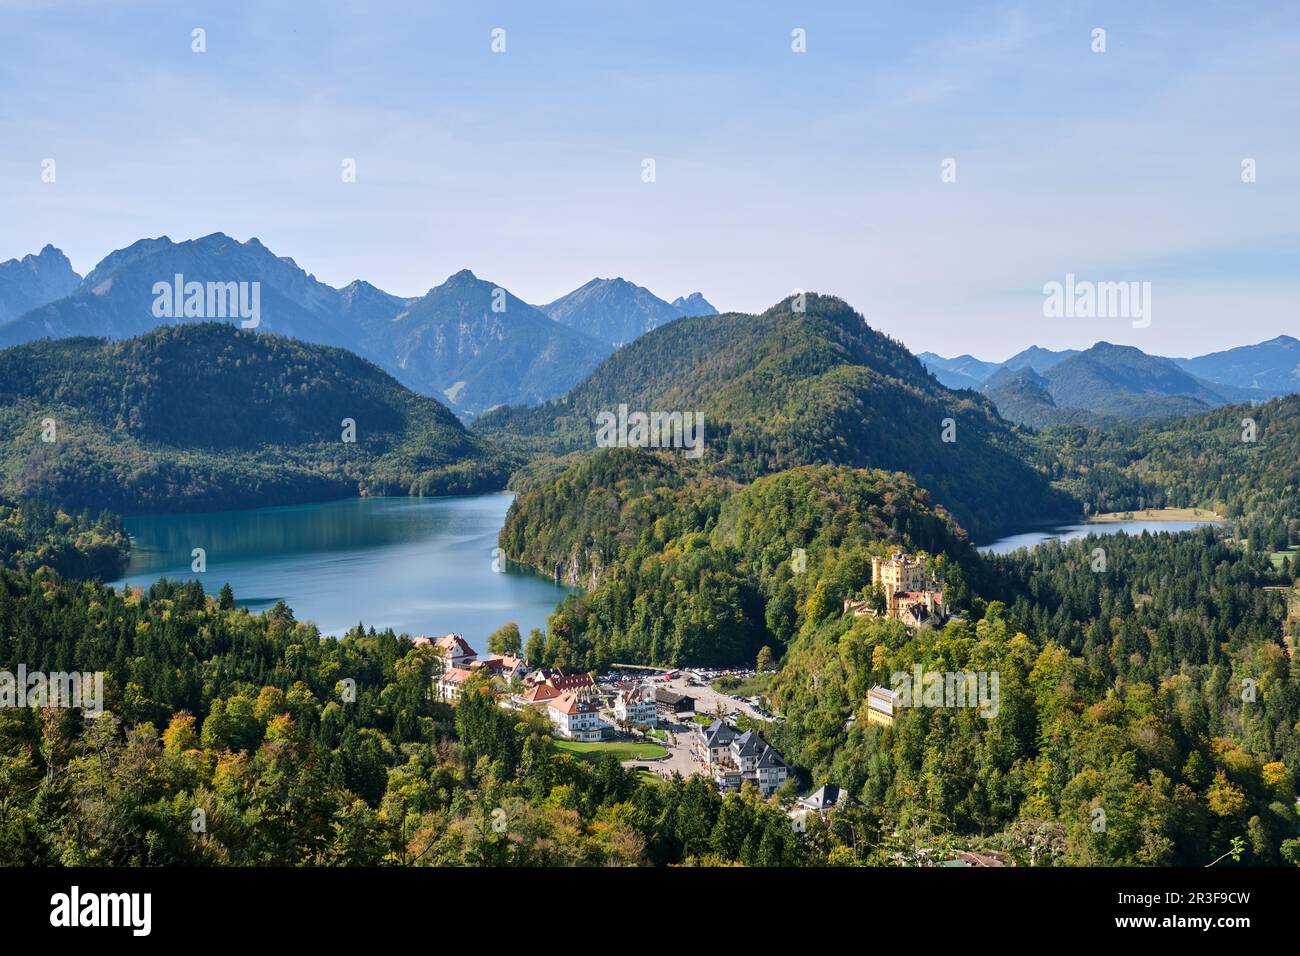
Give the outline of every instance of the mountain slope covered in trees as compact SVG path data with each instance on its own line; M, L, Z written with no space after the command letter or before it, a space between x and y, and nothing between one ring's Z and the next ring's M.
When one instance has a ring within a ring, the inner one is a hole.
M165 327L116 343L84 338L36 342L0 352L0 486L11 495L53 502L74 509L107 509L122 513L214 510L300 502L364 494L443 494L501 488L508 464L475 437L441 404L408 391L379 369L350 352L241 330L222 322ZM345 441L346 419L355 423L355 441Z
M1055 481L1094 511L1121 511L1155 507L1204 507L1237 520L1244 534L1257 533L1284 546L1289 537L1300 542L1300 395L1289 395L1257 405L1226 406L1194 417L1101 430L1074 426L1050 427L1038 436L1042 467L1051 473Z
M682 319L653 331L614 354L566 396L534 409L500 409L481 420L482 433L519 443L519 447L561 453L594 448L596 415L626 406L632 411L703 412L706 446L702 460L716 473L742 482L802 464L822 463L886 469L910 474L975 537L1035 520L1065 517L1077 511L1068 497L1050 488L1045 478L1027 463L1031 450L1024 437L1000 418L988 399L943 388L904 347L869 327L860 315L838 298L809 295L803 312L789 298L761 315L732 314Z
M544 659L561 667L602 668L616 661L659 664L712 663L733 665L751 661L762 646L782 650L807 602L830 606L870 584L869 554L896 544L946 556L953 563L953 594L961 593L958 564L972 561L974 552L962 531L906 475L840 466L805 466L766 476L743 488L668 453L618 448L600 451L572 466L557 478L523 492L512 506L499 540L508 556L588 588L585 593L568 598L550 619ZM845 572L833 581L823 581L816 569L845 555Z

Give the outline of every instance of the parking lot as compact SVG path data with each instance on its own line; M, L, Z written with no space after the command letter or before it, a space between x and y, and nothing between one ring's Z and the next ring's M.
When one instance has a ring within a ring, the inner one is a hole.
M608 678L615 678L609 686L619 686L617 679L622 678L628 683L642 681L695 699L695 713L712 717L720 711L726 719L733 722L739 713L760 720L767 719L749 702L715 690L702 680L698 680L681 671L675 671L672 678L664 681L663 674L620 672L609 675L601 675L602 683ZM677 773L685 777L703 770L691 752L696 723L688 714L682 722L667 722L660 720L659 727L671 735L669 740L657 740L670 752L668 757L654 761L635 760L626 762L625 766L642 768L659 775ZM715 679L721 673L704 671L700 676ZM739 676L749 676L750 672L732 672Z

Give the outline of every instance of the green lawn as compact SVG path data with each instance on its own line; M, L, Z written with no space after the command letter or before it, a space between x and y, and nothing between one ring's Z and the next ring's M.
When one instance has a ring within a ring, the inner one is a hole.
M1271 560L1275 568L1280 569L1282 563L1283 557L1288 557L1294 566L1297 557L1300 557L1300 546L1295 546L1286 551L1278 551L1269 553Z
M556 740L556 747L563 751L569 752L583 759L594 760L606 753L611 753L621 761L654 759L666 756L669 752L663 747L655 743L619 742L586 743Z

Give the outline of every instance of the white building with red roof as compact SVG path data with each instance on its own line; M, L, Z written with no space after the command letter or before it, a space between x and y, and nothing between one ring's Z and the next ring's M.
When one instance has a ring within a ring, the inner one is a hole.
M521 680L527 672L526 662L520 658L509 655L492 655L481 661L475 661L472 666L476 668L485 669L494 677L506 680Z
M564 739L582 742L597 742L603 739L609 727L602 718L597 704L588 698L577 695L571 692L567 692L547 702L547 712L556 729L556 734Z
M436 685L436 693L439 700L448 703L454 703L461 697L465 683L473 676L473 672L467 669L455 667L448 667L440 676Z
M441 637L417 636L413 639L414 646L431 645L443 656L444 666L448 668L469 668L477 658L477 654L461 635L456 633L450 633Z

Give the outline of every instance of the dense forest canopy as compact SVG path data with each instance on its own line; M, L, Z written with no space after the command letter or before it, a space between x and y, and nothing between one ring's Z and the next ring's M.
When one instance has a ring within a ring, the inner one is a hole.
M902 471L912 476L974 536L983 537L1038 519L1057 519L1077 514L1080 506L1069 495L1050 487L1046 477L1030 463L1034 453L1023 432L1003 421L989 401L973 393L945 389L903 346L869 327L861 315L837 298L809 294L804 302L789 298L760 315L731 314L680 319L650 332L615 353L567 396L533 409L500 409L483 417L475 429L522 450L559 454L594 448L596 416L624 405L635 411L698 412L704 415L706 448L702 460L715 474L742 482L804 464L828 464Z
M992 585L966 617L910 636L900 622L831 614L805 617L771 689L785 719L769 735L818 781L833 780L910 830L988 834L991 846L1046 849L1059 862L1088 865L1201 865L1231 850L1234 837L1244 841L1248 863L1300 863L1295 797L1295 769L1300 763L1300 670L1283 645L1284 594L1263 589L1280 581L1268 559L1205 532L1096 538L988 559L981 579ZM926 672L997 674L1000 700L991 720L973 708L905 707L887 730L862 720L867 689L919 666ZM1093 570L1096 547L1106 551L1106 571Z
M72 509L107 509L122 513L214 510L381 494L445 494L500 489L511 463L471 434L438 401L413 394L375 366L345 350L244 331L220 322L159 327L143 336L116 342L88 339L44 340L0 351L0 488L12 495L47 500ZM353 441L347 440L348 422L354 423Z
M901 474L833 466L806 466L763 477L746 487L708 477L702 468L668 452L613 448L595 453L551 481L519 496L508 516L500 538L507 555L589 587L585 593L569 597L551 618L545 660L563 667L600 668L614 662L680 665L690 663L740 664L750 662L762 646L784 647L809 599L827 607L861 591L870 581L870 555L897 546L934 553L951 565L954 594L962 592L960 562L974 563L974 551L959 528L912 480ZM839 574L823 576L819 571L843 561Z
M0 567L29 572L48 566L66 577L112 579L119 577L126 568L130 550L129 541L119 517L108 512L102 512L94 518L87 512L68 514L47 503L29 500L13 503L0 498Z
M0 499L0 668L104 673L107 714L0 707L0 863L773 865L924 862L952 847L998 850L1022 864L1201 865L1226 856L1250 864L1299 863L1300 667L1295 658L1300 527L1300 396L1138 425L1063 423L1035 432L1007 426L978 395L946 391L913 358L837 300L813 296L802 313L789 301L762 315L682 318L622 349L565 400L534 410L500 409L471 435L439 403L413 395L365 361L340 351L210 324L160 329L134 340L42 342L0 352L0 481L10 498ZM442 493L498 487L511 468L517 497L499 537L507 556L581 587L524 646L531 663L592 672L616 664L769 666L759 680L782 721L754 722L790 762L793 776L775 797L723 795L705 778L648 780L607 755L597 761L559 747L545 718L499 706L499 689L476 677L454 708L433 699L441 659L403 635L359 627L333 641L281 603L260 615L237 608L229 587L213 599L195 582L116 591L96 581L120 575L129 547L116 511L171 510L309 500L333 495ZM1037 517L1170 506L1214 508L1232 521L1188 534L1096 537L997 557L978 554L971 537ZM615 404L705 412L711 453L696 461L675 450L590 449L594 413ZM875 600L870 562L900 549L919 555L957 617L936 627L846 612L846 599ZM997 708L901 706L889 727L865 720L868 690L914 671L997 675ZM781 801L825 782L843 786L854 801L798 834ZM341 441L342 418L356 420L357 443ZM942 418L954 420L957 441L941 441ZM49 418L58 440L41 441Z

